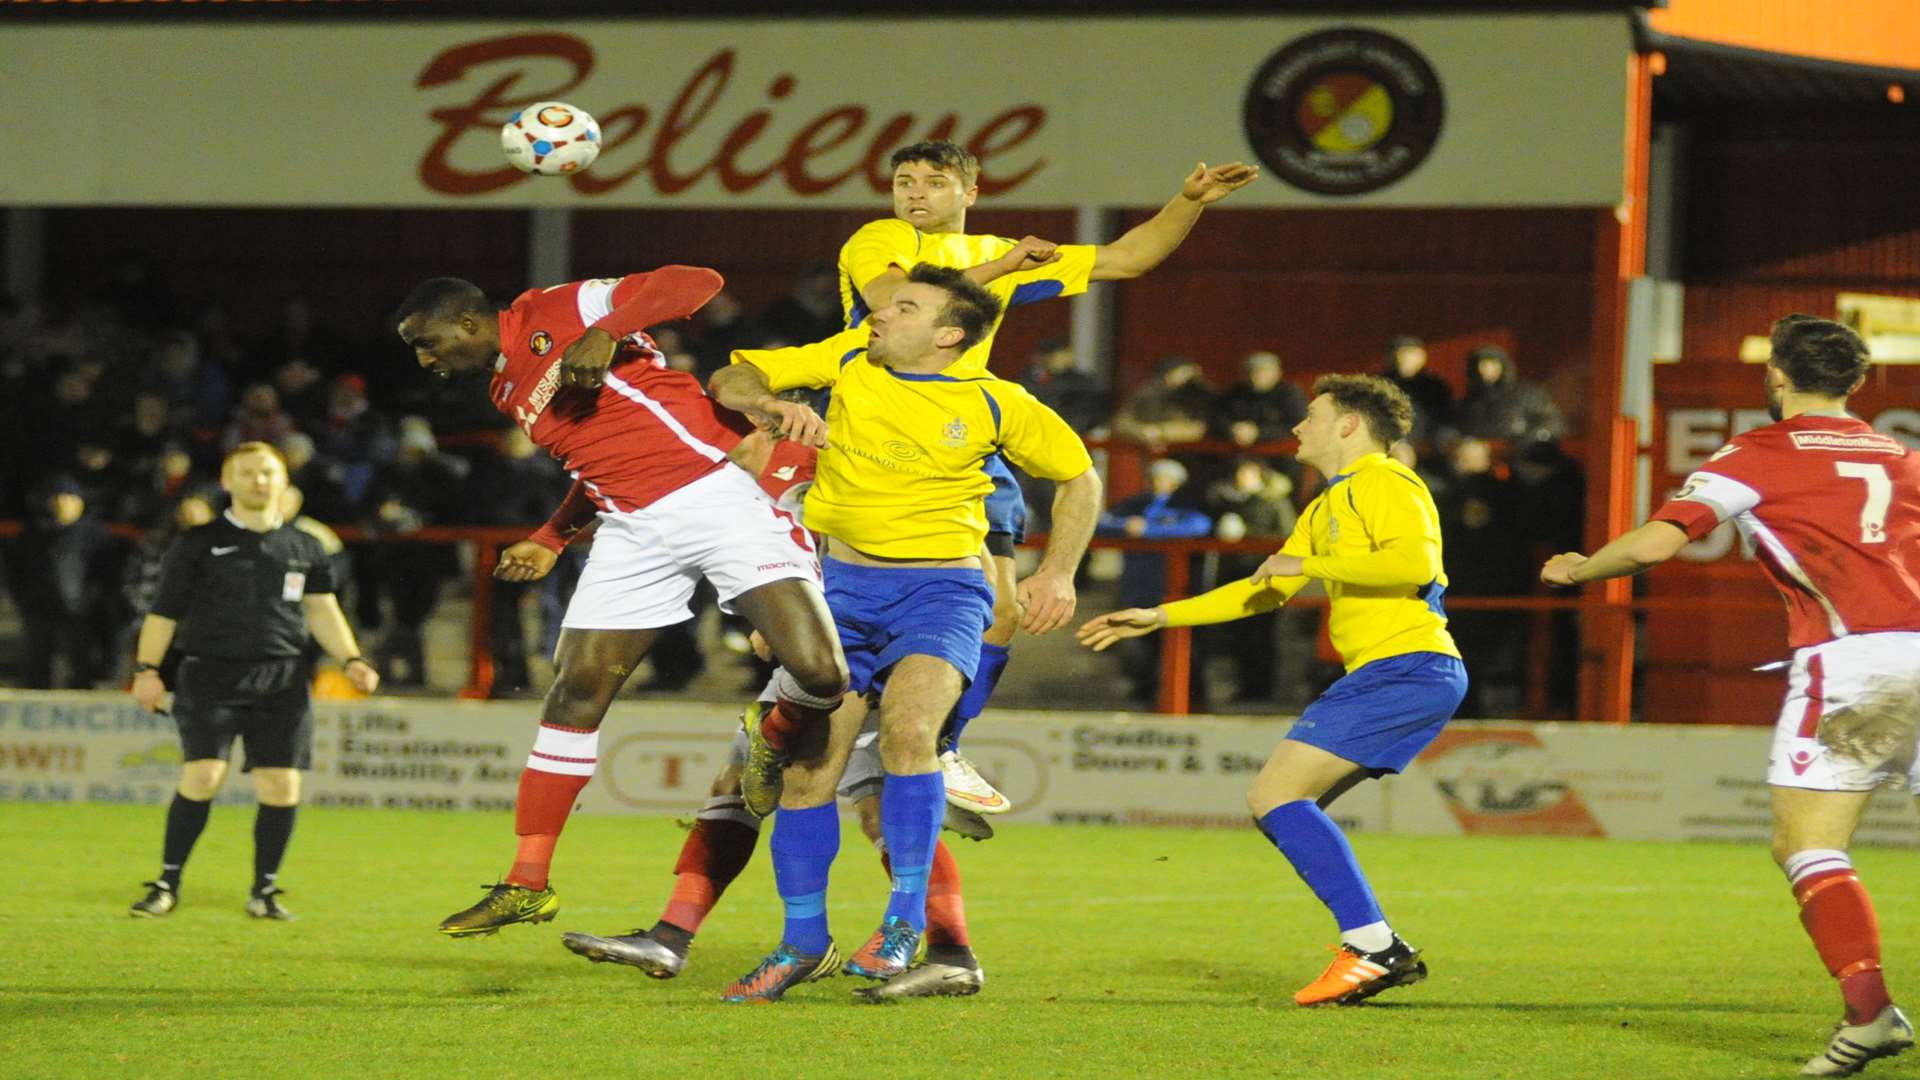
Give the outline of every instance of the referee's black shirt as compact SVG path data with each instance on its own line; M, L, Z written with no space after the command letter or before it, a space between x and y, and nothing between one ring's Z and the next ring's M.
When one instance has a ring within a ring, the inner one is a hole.
M331 564L317 539L287 524L262 534L239 525L228 512L210 523L183 532L167 551L151 613L178 622L173 646L186 656L240 660L259 660L300 656L310 636L301 600L305 595L331 593L336 589Z

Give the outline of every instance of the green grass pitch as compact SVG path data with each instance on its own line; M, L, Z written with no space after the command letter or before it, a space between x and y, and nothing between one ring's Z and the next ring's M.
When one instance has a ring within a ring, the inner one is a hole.
M1760 847L1508 838L1356 837L1356 845L1396 926L1427 951L1433 978L1358 1008L1301 1010L1289 995L1318 973L1334 935L1330 919L1257 833L1010 826L984 845L951 840L964 870L970 925L989 978L979 998L854 1005L849 978L808 985L774 1008L723 1006L717 992L776 942L780 916L763 851L708 922L680 979L659 983L621 965L590 965L560 947L562 929L619 932L654 921L682 833L667 819L574 818L562 842L554 873L564 907L556 922L466 942L440 939L435 922L478 897L512 853L507 815L306 810L284 874L294 923L257 923L241 912L250 871L251 810L221 805L188 870L181 909L163 922L128 919L124 910L156 867L161 808L4 806L13 887L0 915L0 1076L61 1076L842 1076L1763 1077L1792 1075L1838 1016L1838 998L1800 930L1787 886ZM1920 853L1867 849L1858 862L1880 908L1892 989L1920 986ZM833 880L831 919L843 948L857 947L879 918L885 887L873 852L850 826ZM1868 1076L1920 1075L1919 1055L1871 1065Z

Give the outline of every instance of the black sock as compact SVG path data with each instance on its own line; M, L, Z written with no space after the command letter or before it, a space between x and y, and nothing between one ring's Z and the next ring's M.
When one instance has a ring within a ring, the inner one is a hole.
M969 946L945 944L928 946L927 953L927 961L934 963L940 963L965 967L978 967L978 961Z
M255 880L253 888L256 893L273 885L292 834L297 807L291 806L282 807L258 804L254 830L255 852Z
M657 922L648 935L684 959L694 935L683 928L663 920Z
M182 870L209 818L211 800L193 800L176 791L167 813L163 847L163 864L160 880L177 894L179 890Z

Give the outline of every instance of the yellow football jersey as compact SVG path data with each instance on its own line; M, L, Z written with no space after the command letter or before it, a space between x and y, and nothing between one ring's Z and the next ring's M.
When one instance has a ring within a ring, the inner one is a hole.
M1448 582L1442 567L1442 542L1438 514L1429 490L1415 472L1380 452L1363 456L1330 483L1307 507L1280 552L1303 558L1303 576L1269 580L1256 587L1246 578L1193 598L1164 605L1169 625L1195 625L1226 621L1278 607L1312 579L1322 580L1330 597L1329 636L1349 672L1374 660L1421 651L1460 656L1447 628L1442 599Z
M765 374L773 389L830 388L827 416L830 446L819 455L816 478L804 501L806 527L837 538L872 556L902 559L950 559L978 555L988 529L983 499L994 487L981 462L998 451L1034 476L1063 482L1091 469L1091 459L1079 436L1057 415L1019 385L991 377L897 372L867 357L868 328L860 325L819 343L782 349L734 351L733 363L751 363Z
M862 324L870 312L859 290L892 267L908 270L919 262L963 270L1002 256L1017 243L1004 237L958 233L923 233L908 222L891 218L872 221L855 232L840 251L838 269L843 311L849 328ZM1002 301L1003 313L1015 306L1084 292L1088 285L1097 249L1090 245L1060 245L1060 259L1048 265L1002 276L985 287ZM1000 324L997 320L992 330L947 371L956 374L986 374L992 342Z

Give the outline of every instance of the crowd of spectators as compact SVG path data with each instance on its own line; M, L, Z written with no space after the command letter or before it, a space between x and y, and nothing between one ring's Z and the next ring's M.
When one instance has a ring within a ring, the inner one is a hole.
M422 631L460 566L453 546L405 541L428 525L536 526L556 506L569 481L556 463L473 395L440 393L384 338L355 343L333 332L302 298L286 301L266 333L241 341L219 307L199 311L183 326L150 282L120 274L99 297L56 314L0 297L0 519L22 522L20 536L1 548L9 590L26 626L19 681L31 687L86 686L123 677L132 632L150 599L161 556L177 531L209 520L226 505L215 475L223 451L243 441L270 441L287 455L301 527L325 532L340 563L344 597L390 686L422 685L428 676ZM1191 357L1167 356L1116 406L1107 380L1081 369L1065 340L1041 341L1015 378L1081 432L1140 458L1143 491L1120 486L1099 527L1103 535L1144 540L1285 538L1320 483L1286 452L1292 428L1305 416L1307 394L1272 350L1247 354L1232 385L1215 390ZM1568 428L1550 394L1521 378L1506 348L1483 344L1469 354L1463 395L1428 368L1425 344L1405 335L1387 340L1381 371L1415 402L1415 430L1399 452L1427 479L1443 517L1453 596L1526 595L1533 554L1578 546L1584 499L1580 468L1559 445ZM739 348L818 340L840 324L833 266L808 265L785 294L756 312L724 292L690 321L655 334L670 365L705 378ZM1276 653L1329 659L1313 611L1277 613L1199 634L1193 702L1208 705L1208 668L1231 700L1256 704L1300 699L1314 688L1277 675ZM546 582L497 585L490 638L499 689L509 693L535 684L528 658L550 653L580 559L572 552ZM1468 713L1511 713L1536 661L1524 615L1456 610L1452 622L1475 679ZM651 663L651 689L677 690L702 673L706 661L691 624L664 636ZM1117 603L1145 607L1167 598L1167 556L1130 550L1120 558ZM1146 704L1158 695L1160 637L1132 641L1122 661L1132 698ZM1194 591L1250 573L1259 557L1228 552L1191 557L1185 577ZM1571 633L1556 632L1549 701L1571 696ZM1034 530L1045 531L1050 491L1029 485ZM744 652L744 626L725 623L721 639ZM356 541L344 545L328 526L347 528Z
M1566 420L1545 388L1521 379L1508 349L1488 342L1469 351L1464 394L1429 369L1426 345L1410 335L1388 339L1379 373L1402 388L1414 405L1414 429L1393 451L1426 479L1444 519L1445 561L1452 596L1522 596L1534 591L1532 568L1543 554L1579 547L1585 500L1583 470L1559 443L1567 434ZM1243 358L1240 380L1221 391L1208 386L1197 363L1184 356L1164 357L1103 426L1076 428L1105 435L1145 457L1145 492L1115 501L1098 526L1102 535L1147 540L1284 538L1323 479L1305 474L1283 446L1306 411L1307 393L1286 379L1282 358L1259 350ZM1473 678L1465 716L1518 713L1529 690L1551 712L1570 712L1573 702L1578 637L1569 617L1550 618L1546 635L1529 635L1529 617L1512 612L1457 610L1449 614ZM1272 703L1279 693L1297 701L1339 673L1315 619L1285 610L1198 633L1189 697L1196 709L1210 705L1209 668L1228 679L1233 702ZM1151 606L1166 598L1167 555L1129 550L1121 561L1119 606ZM1131 700L1146 705L1159 696L1159 635L1150 635L1118 649ZM1259 558L1231 554L1190 559L1188 591L1200 590L1250 574ZM1289 645L1311 654L1312 679L1276 679ZM1037 394L1046 364L1037 363L1026 379ZM1037 509L1045 505L1044 490L1028 493Z
M216 474L225 451L246 440L271 442L286 456L294 491L288 519L327 534L340 563L343 598L389 687L422 686L428 677L422 631L460 568L458 548L407 539L429 526L537 526L560 502L570 481L562 469L469 387L444 390L417 371L396 339L372 331L360 341L336 333L302 297L281 304L265 331L243 340L218 306L187 314L140 264L115 269L98 294L57 309L0 296L0 521L19 522L18 536L0 543L0 566L24 633L16 670L0 678L32 688L82 688L125 679L133 632L147 609L166 547L180 530L209 521L227 505ZM808 266L787 294L755 313L724 292L692 321L659 334L671 365L703 375L727 362L729 350L822 338L839 326L832 265ZM571 552L547 580L529 585L497 584L490 639L501 693L534 686L529 656L549 655L582 557ZM653 668L659 689L684 685L704 663L688 632L666 641ZM358 539L343 545L331 525Z

